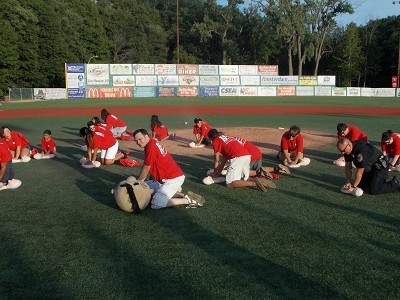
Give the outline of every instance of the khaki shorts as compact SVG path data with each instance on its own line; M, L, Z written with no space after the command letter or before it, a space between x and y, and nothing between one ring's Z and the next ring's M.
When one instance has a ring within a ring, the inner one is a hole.
M103 158L111 160L111 159L115 159L116 153L117 155L119 144L117 139L116 142L113 146L105 150L101 150L101 156L102 160Z
M249 155L244 155L246 156L237 157L230 160L230 164L228 168L227 169L226 180L226 184L229 184L235 181L242 180L247 180L249 177L250 164L251 156Z
M183 184L185 179L184 175L171 179L165 179L162 184L156 181L146 181L150 188L154 190L154 193L151 202L151 208L156 209L165 208L170 200L181 188Z

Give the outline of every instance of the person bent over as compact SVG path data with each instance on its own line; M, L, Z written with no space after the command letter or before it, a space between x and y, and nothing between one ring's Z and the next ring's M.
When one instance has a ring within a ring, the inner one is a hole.
M6 144L12 156L12 162L16 163L17 162L30 162L30 144L23 134L18 132L12 131L7 126L3 126L0 131L1 139L4 144Z
M195 144L197 147L202 145L206 145L207 146L211 144L211 142L208 135L209 132L212 128L211 124L210 126L206 121L204 121L200 118L196 117L194 120L193 134L195 135L196 142Z
M345 161L345 173L346 181L344 185L342 186L341 191L345 193L350 193L358 196L362 195L362 190L374 195L393 192L400 189L400 184L396 177L389 181L387 181L388 173L388 166L381 151L380 151L368 142L360 140L354 141L353 142L347 138L340 138L337 143L337 148L344 157ZM356 168L354 179L352 181L352 163ZM361 193L357 193L361 188Z
M151 208L158 209L180 205L187 205L188 208L193 208L203 206L206 200L201 196L189 191L186 195L181 192L181 188L184 182L185 177L181 168L174 160L171 155L164 146L161 145L159 141L154 138L151 138L145 129L138 129L133 134L134 139L138 146L144 149L144 161L137 180L145 180L148 174L150 173L154 179L154 181L146 181L150 188L154 190L151 202Z
M289 130L282 135L281 140L281 148L278 154L279 159L289 168L297 168L301 166L305 166L310 163L310 159L304 157L304 142L303 137L301 133L300 134L301 130L297 125L292 125Z
M389 171L400 171L400 134L396 133L395 133L391 130L386 130L388 131L382 133L381 143L381 147L383 155L387 156L389 164Z
M6 145L0 141L0 191L2 190L9 189L13 189L17 188L21 185L21 181L17 180L19 179L14 179L14 170L12 166L12 157L11 153Z

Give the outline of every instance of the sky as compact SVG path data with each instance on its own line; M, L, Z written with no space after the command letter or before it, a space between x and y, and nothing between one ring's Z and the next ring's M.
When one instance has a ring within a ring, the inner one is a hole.
M348 0L353 5L355 13L351 15L347 14L343 16L338 17L337 20L338 24L344 26L351 22L353 22L359 25L365 25L369 20L376 19L380 19L395 15L400 15L400 4L399 0L396 0L394 5L393 2L395 0ZM218 3L222 5L226 5L228 0L218 0ZM244 0L247 4L251 2L251 0Z

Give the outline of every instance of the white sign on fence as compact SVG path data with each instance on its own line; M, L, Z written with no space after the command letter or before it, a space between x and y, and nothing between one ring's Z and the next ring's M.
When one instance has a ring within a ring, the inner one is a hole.
M135 76L131 75L132 76L113 76L112 82L113 84L113 86L134 86L135 84Z
M155 68L154 64L133 64L132 70L134 75L151 75L155 73Z
M223 85L240 85L240 81L239 76L220 76L220 84Z
M158 86L178 86L179 84L179 80L178 75L166 75L164 76L158 76Z
M299 85L299 80L298 76L269 76L265 75L267 76L261 76L261 85L274 85L272 86L283 85L295 86Z
M154 76L150 75L146 76L136 76L136 86L157 86L157 76L153 75Z
M314 87L312 86L296 86L296 96L314 96Z
M347 96L347 91L346 87L332 87L332 96Z
M257 96L257 87L245 87L241 86L240 88L239 86L239 96Z
M199 75L218 75L218 65L199 65Z
M128 75L132 74L132 65L130 64L110 64L110 74L113 75Z
M220 85L219 76L200 76L200 86L218 86Z
M219 74L222 75L238 75L239 73L238 65L219 65Z
M259 86L257 92L258 96L277 96L276 86Z
M315 86L315 96L331 96L332 94L332 88L329 86Z
M155 67L155 74L162 75L173 75L177 74L177 68L175 64L157 64Z
M90 64L88 65L87 66L87 72L86 76L87 80L87 85L109 85L109 65L107 64Z
M219 87L219 95L222 96L239 96L239 87Z
M247 85L254 86L254 85L259 86L260 84L260 76L240 76L240 84L242 85L249 86Z
M258 66L256 65L239 65L239 75L258 75Z
M179 75L179 85L184 86L198 86L199 84L199 76L195 75Z
M329 86L335 86L336 84L336 78L335 76L331 76L325 75L327 76L318 76L318 85Z
M347 96L360 96L361 94L361 88L357 87L347 87Z
M379 97L395 97L396 95L396 89L394 88L375 88L374 91L374 96Z

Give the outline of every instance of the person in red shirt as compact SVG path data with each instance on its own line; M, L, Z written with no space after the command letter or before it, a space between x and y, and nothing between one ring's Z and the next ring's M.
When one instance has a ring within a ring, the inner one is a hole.
M343 138L345 137L353 142L359 140L367 141L368 139L367 135L363 132L357 127L352 125L348 125L344 123L338 123L337 126L337 135L338 139ZM336 160L332 163L338 166L344 167L345 163L344 156L341 156Z
M219 177L227 162L229 163L226 175L226 183L227 187L232 188L253 187L265 192L267 187L274 187L275 185L269 180L262 178L254 177L256 178L249 177L251 156L248 150L242 145L239 142L236 138L224 135L216 129L211 129L208 134L208 135L212 142L214 153L214 173L209 175L213 178Z
M168 129L166 125L161 123L157 115L152 115L151 118L151 129L152 133L151 136L152 138L156 138L157 140L162 141L169 138L169 136Z
M134 139L138 146L144 149L144 161L137 180L145 180L149 172L155 181L146 181L150 188L154 190L154 194L152 195L151 208L156 209L180 205L187 205L188 208L203 206L206 200L201 196L189 191L186 195L181 192L181 188L184 182L185 177L181 168L174 160L169 152L162 146L158 140L151 138L146 129L138 129L133 134Z
M93 117L91 121L93 122L96 128L100 128L103 129L112 131L110 130L112 129L111 125L109 125L105 123L101 122L102 121L98 118L100 117L94 116L96 117Z
M120 138L124 135L130 136L126 132L127 126L125 122L114 115L110 114L106 109L102 109L101 112L101 117L105 122L107 125L111 127L111 130L115 137Z
M89 164L95 162L97 159L97 151L101 149L101 164L105 165L109 165L113 164L117 160L122 159L125 155L121 152L118 153L119 144L117 140L113 135L111 131L104 130L103 132L97 131L92 131L87 127L82 127L80 130L80 135L84 140L87 146L87 153L88 159L87 163Z
M208 135L209 132L212 128L211 124L210 126L206 121L204 121L200 118L196 117L194 120L194 124L193 134L195 135L196 141L196 146L199 146L203 144L207 146L211 144L211 142Z
M12 166L12 156L6 144L0 141L0 191L2 190L19 187L21 185L21 181L14 179L14 170Z
M301 133L301 129L298 126L294 125L290 127L290 129L283 134L281 138L281 148L278 154L280 160L284 162L285 166L292 168L296 168L304 165L308 165L310 161L309 159L304 157L304 142L303 137Z
M2 126L0 132L1 138L3 143L7 145L8 148L11 153L13 162L20 162L18 161L28 162L30 159L30 145L28 140L24 136L24 135L18 132L12 131L7 126Z
M387 130L387 131L382 133L381 144L382 154L388 157L389 165L391 171L400 171L400 135L399 133L395 133L391 130Z
M52 154L55 155L56 153L56 145L54 140L52 136L52 134L50 130L45 130L43 134L43 136L41 140L42 155L48 155Z

